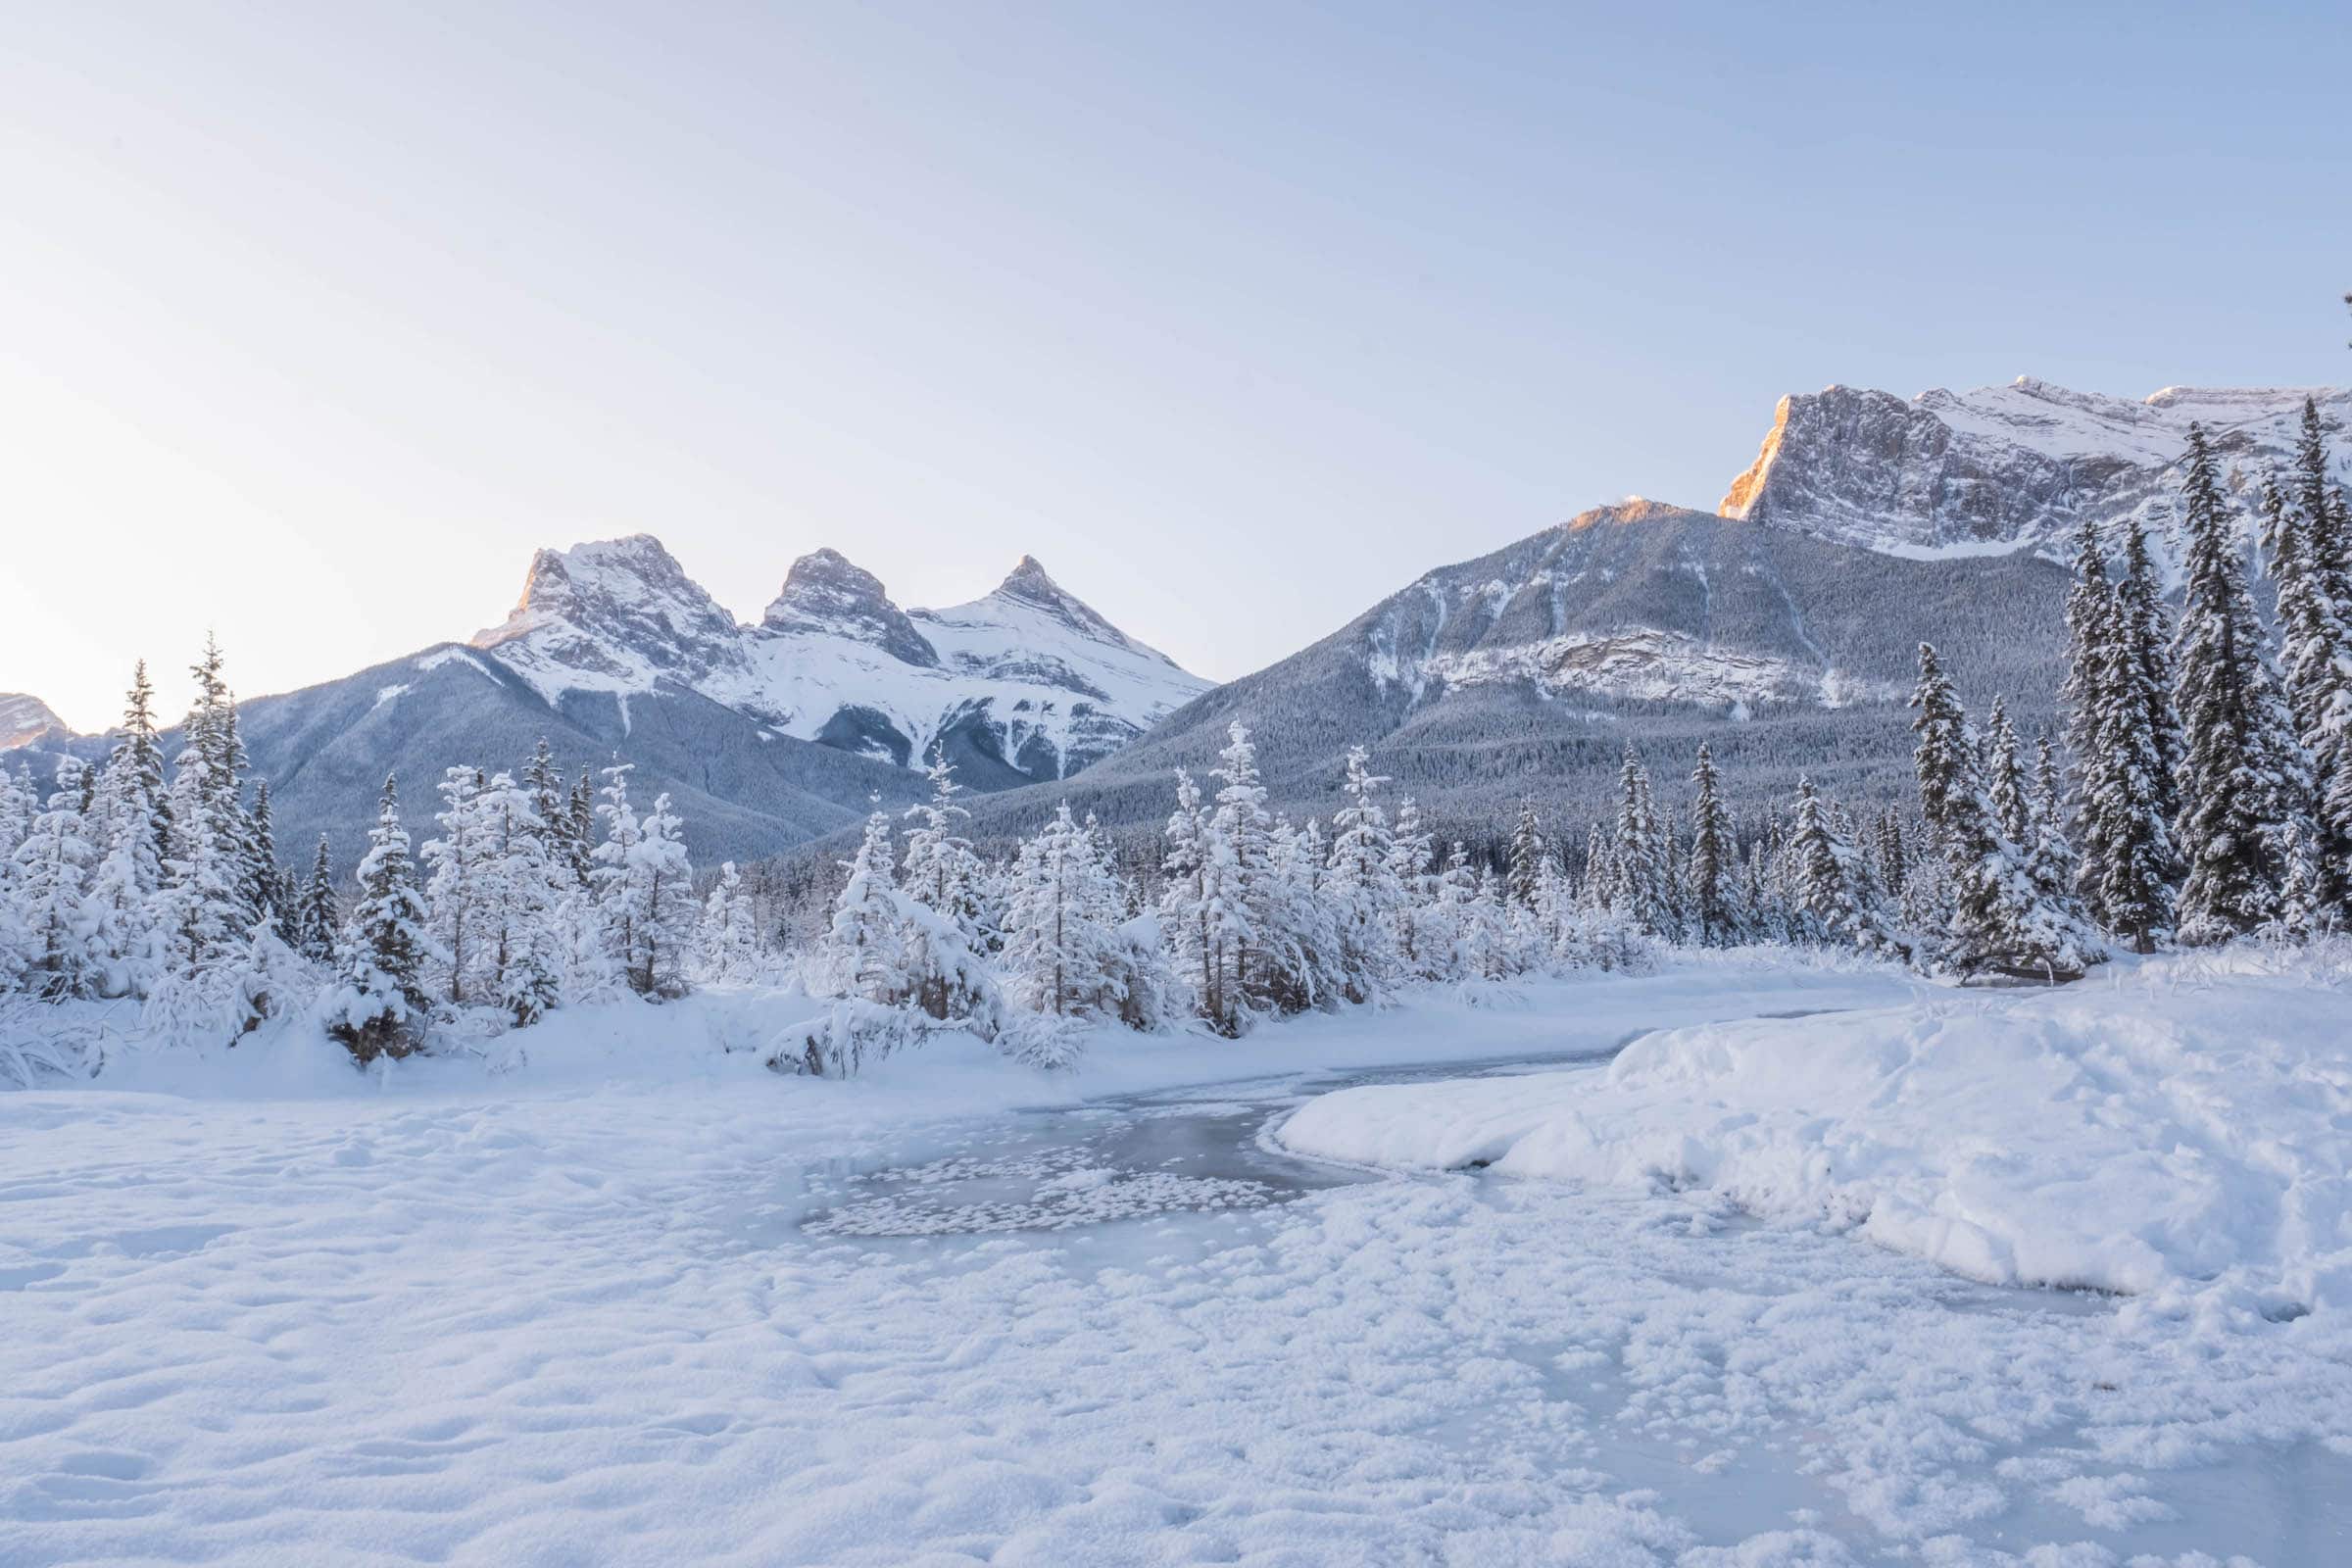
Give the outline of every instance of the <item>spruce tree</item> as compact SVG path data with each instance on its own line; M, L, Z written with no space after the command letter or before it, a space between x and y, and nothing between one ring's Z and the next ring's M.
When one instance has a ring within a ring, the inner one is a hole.
M2179 900L2180 941L2211 944L2252 931L2278 917L2288 869L2287 846L2303 815L2310 782L2287 710L2266 659L2237 536L2223 499L2213 455L2200 425L2192 424L2184 497L2184 600L2177 641L2180 717L2185 743L2177 836L2186 870Z
M44 1001L64 1001L97 994L103 982L105 956L96 940L99 924L87 902L91 875L99 856L88 835L82 805L83 765L70 754L61 759L45 808L32 820L16 850L12 896L24 946L22 985Z
M2314 400L2307 397L2302 413L2292 479L2293 502L2309 537L2315 567L2328 597L2346 620L2352 622L2352 515L2348 515L2341 488L2330 483L2324 427Z
M2095 940L2067 909L2034 884L2025 851L2004 833L1996 809L1984 785L1982 752L1962 705L1932 645L1921 644L1921 680L1914 696L1915 767L1923 815L1944 865L1950 891L1935 945L1937 958L1964 976L1987 970L2023 977L2073 974L2101 956Z
M734 861L724 861L705 905L696 939L696 969L699 978L708 984L741 984L758 978L761 966L751 896Z
M842 863L847 876L819 954L836 994L893 1006L906 1000L912 988L904 961L902 897L897 890L888 817L878 809L869 814L861 844L852 860Z
M2020 753L2018 736L2008 717L2003 697L1996 695L1987 715L1984 761L1987 796L2002 833L2019 846L2031 845L2031 787Z
M1433 846L1415 799L1408 795L1400 800L1391 840L1393 853L1391 858L1398 893L1393 922L1394 940L1402 975L1415 976L1420 972L1423 928L1426 906L1430 900L1430 868Z
M905 815L919 824L907 833L902 886L909 898L956 925L967 945L976 949L979 943L980 909L978 890L979 861L969 842L956 829L971 813L955 800L962 790L954 777L954 769L943 754L936 757L926 774L932 791L928 800L908 808Z
M1818 797L1809 778L1800 776L1798 798L1788 840L1794 902L1815 938L1866 952L1880 952L1890 946L1879 894L1865 868L1858 849L1836 812Z
M1689 874L1689 910L1693 937L1704 946L1725 946L1737 939L1733 906L1737 858L1731 825L1719 796L1719 778L1708 745L1700 743L1691 779L1694 788L1693 826Z
M1522 797L1507 851L1506 901L1516 909L1533 909L1535 903L1544 855L1540 819L1531 799Z
M643 997L671 998L685 994L685 968L699 910L692 892L693 872L680 820L666 792L662 792L640 822L640 835L629 862L628 896L636 907L634 958L627 979L631 988Z
M141 662L134 675L120 739L97 777L85 827L98 857L90 881L89 906L105 969L99 992L108 997L146 997L155 982L162 956L157 907L164 878L162 849L166 842L162 760L152 718L152 694Z
M311 962L323 964L332 960L340 917L332 877L328 835L320 834L310 878L301 898L298 953Z
M1371 772L1367 750L1357 745L1348 750L1343 790L1347 802L1334 818L1327 892L1340 947L1341 988L1348 1001L1363 1004L1386 994L1397 980L1397 930L1406 896L1397 868L1397 848L1376 795L1386 779Z
M1159 909L1173 966L1193 992L1201 1015L1223 1029L1229 1016L1221 982L1222 968L1212 928L1212 906L1218 898L1218 868L1200 790L1187 770L1176 769L1177 804L1164 829L1163 891Z
M1021 844L1015 860L1007 908L1004 957L1008 990L1017 1004L1035 1011L1066 1016L1099 1010L1110 933L1099 920L1100 900L1089 895L1100 865L1064 800L1044 831Z
M2175 634L2144 532L2134 523L2127 525L2124 572L2115 591L2116 633L2126 645L2129 672L2110 681L2122 701L2137 707L2136 724L2146 732L2153 763L2157 807L2169 821L2179 811L2179 779L2184 754L2173 654Z
M593 850L590 883L597 933L596 945L610 979L636 988L644 935L639 929L645 913L641 901L635 896L634 873L635 853L644 836L641 821L630 801L626 782L634 764L615 763L601 770L606 781L600 792L595 813L605 822L604 838Z
M2318 489L2319 513L2290 509L2276 483L2264 486L2265 534L2273 552L2282 684L2301 744L2310 761L2313 826L2306 845L2310 886L2305 891L2315 923L2334 923L2345 914L2352 896L2352 624L2333 588L2336 574L2328 557L2334 547L2332 518L2324 487Z
M421 1044L429 1006L423 988L423 969L431 951L427 912L410 855L410 840L399 815L396 775L387 775L381 794L378 818L358 870L359 898L340 939L338 985L326 1007L327 1030L362 1062L410 1054Z
M433 967L442 994L455 1005L482 1000L490 978L482 928L493 918L493 899L484 878L491 856L490 826L483 809L485 781L477 768L461 765L447 768L439 790L444 804L436 818L439 834L421 847L420 856L428 874L424 890L430 911L429 929L437 959Z
M1280 932L1269 928L1277 892L1270 869L1272 822L1249 729L1237 720L1228 725L1228 741L1211 775L1220 782L1208 827L1212 864L1217 873L1215 894L1210 903L1210 930L1223 971L1218 985L1228 1012L1220 1022L1228 1029L1239 1028L1244 1010L1270 1009L1279 981L1271 956L1280 948Z

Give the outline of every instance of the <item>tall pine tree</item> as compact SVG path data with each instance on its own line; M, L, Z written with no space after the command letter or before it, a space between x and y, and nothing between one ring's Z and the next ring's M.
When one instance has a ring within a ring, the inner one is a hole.
M2220 943L2277 919L2289 866L2288 848L2303 815L2309 782L2290 715L2266 658L2238 536L2222 496L2215 460L2201 426L2192 424L2184 495L2184 593L2175 657L2180 672L2180 712L2185 745L2177 836L2186 872L2179 898L2180 938L2188 943Z

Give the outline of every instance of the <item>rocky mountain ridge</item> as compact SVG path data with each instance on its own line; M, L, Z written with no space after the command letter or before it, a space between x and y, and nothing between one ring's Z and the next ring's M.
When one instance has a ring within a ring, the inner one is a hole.
M904 610L892 601L880 580L828 548L800 558L758 622L740 626L652 535L642 535L537 553L517 606L505 622L476 634L470 645L515 668L548 702L561 704L573 694L606 694L619 705L666 686L692 690L781 734L915 768L942 748L1029 780L1060 779L1102 759L1210 685L1126 634L1061 587L1029 556L982 599L944 610Z
M1889 554L1935 557L2034 550L2059 559L2071 553L2071 535L2083 520L2104 525L2134 518L2162 538L2172 518L2190 423L2202 423L2223 461L2230 488L2244 494L2289 462L2307 397L2321 413L2339 475L2352 475L2352 389L2168 388L2139 401L2079 392L2022 376L2009 385L1957 393L1938 389L1907 401L1886 392L1838 386L1783 398L1755 462L1732 483L1718 514Z
M28 694L17 693L0 693L0 751L24 747L52 732L67 732L67 727L55 712L41 700Z

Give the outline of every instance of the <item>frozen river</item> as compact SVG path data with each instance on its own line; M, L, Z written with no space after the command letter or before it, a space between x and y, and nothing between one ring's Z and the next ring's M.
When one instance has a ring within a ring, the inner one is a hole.
M1161 1447L1224 1449L1223 1478L1157 1546L1130 1543L1138 1560L1196 1560L1185 1535L1283 1560L2125 1563L2245 1559L2277 1568L2352 1562L2352 1462L2316 1445L2216 1442L2230 1421L2195 1386L2214 1369L2118 1327L2115 1301L2092 1295L1983 1287L1820 1229L1761 1226L1697 1196L1599 1192L1481 1174L1396 1175L1321 1164L1285 1153L1267 1133L1306 1096L1358 1084L1559 1068L1560 1058L1290 1075L1014 1114L903 1164L833 1165L799 1174L769 1212L771 1244L889 1276L898 1292L939 1303L934 1330L1007 1336L970 1365L999 1364L1004 1392L1090 1431L1085 1448L1155 1469ZM955 1311L974 1280L1009 1272L1030 1280L984 1328Z

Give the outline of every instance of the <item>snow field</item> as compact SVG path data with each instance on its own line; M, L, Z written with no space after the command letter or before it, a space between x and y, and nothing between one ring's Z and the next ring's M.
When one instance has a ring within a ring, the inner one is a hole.
M1286 1023L1237 1042L1106 1033L1073 1073L1026 1073L981 1048L911 1052L850 1083L779 1078L758 1066L763 1021L793 1009L751 992L565 1011L520 1036L526 1056L406 1061L369 1076L289 1030L216 1057L124 1060L103 1088L0 1097L0 1562L450 1564L1552 1564L1755 1568L1916 1562L1939 1568L2199 1568L2325 1562L2352 1484L2352 1368L2311 1355L2302 1325L2183 1347L2175 1323L2071 1297L1999 1292L1809 1227L1745 1224L1718 1196L1439 1175L1300 1192L1279 1205L1154 1213L1140 1198L1067 1226L1068 1210L1142 1175L1053 1153L1018 1108L1195 1083L1197 1100L1078 1110L1087 1126L1293 1103L1295 1089L1234 1082L1263 1072L1606 1050L1642 1026L1817 1007L1886 1008L1924 990L1883 970L1768 971L1735 959ZM966 1178L1032 1182L1029 1225L969 1235L841 1235L802 1229L880 1184L920 1196Z

